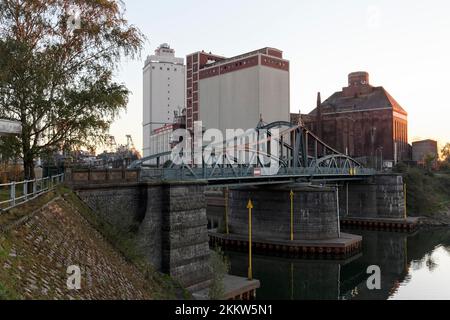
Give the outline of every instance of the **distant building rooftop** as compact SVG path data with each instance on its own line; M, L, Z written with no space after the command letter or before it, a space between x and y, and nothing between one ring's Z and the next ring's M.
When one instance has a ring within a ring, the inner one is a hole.
M354 72L349 75L349 86L340 91L336 92L322 103L322 114L345 112L364 111L382 109L392 109L394 111L407 116L407 113L393 97L382 87L374 87L369 84L369 74L365 72ZM310 115L317 115L317 108L310 113Z

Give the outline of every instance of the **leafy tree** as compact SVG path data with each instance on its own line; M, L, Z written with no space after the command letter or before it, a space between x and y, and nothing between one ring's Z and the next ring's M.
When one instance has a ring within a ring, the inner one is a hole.
M444 147L441 152L442 154L443 160L449 162L450 162L450 143L447 143Z
M430 154L426 154L424 158L425 167L428 173L431 173L434 166L435 166L436 162L436 155Z
M129 92L125 85L113 81L114 73L122 57L134 58L139 54L145 38L137 28L129 24L123 15L123 11L115 0L0 0L0 117L21 121L23 129L15 144L21 147L19 151L24 163L25 178L34 178L34 160L44 153L81 146L92 146L105 139L111 123L127 105Z

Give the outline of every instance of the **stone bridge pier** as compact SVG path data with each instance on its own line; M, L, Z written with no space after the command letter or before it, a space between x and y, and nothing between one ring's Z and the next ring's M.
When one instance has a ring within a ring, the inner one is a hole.
M251 198L253 205L251 219L252 239L252 246L255 251L263 253L280 253L297 257L309 255L331 255L344 257L359 252L362 244L362 237L340 232L340 225L338 211L337 191L335 187L320 187L293 184L287 185L246 186L229 189L228 196L228 211L225 207L225 227L210 231L210 237L212 244L248 252L249 244L249 212L247 205ZM228 233L225 229L228 221Z
M364 226L390 228L411 230L416 228L419 219L413 218L408 218L405 203L404 183L402 176L391 174L384 174L382 175L377 175L362 181L345 184L340 189L340 206L342 214L342 220L344 224Z
M252 232L255 239L280 240L290 240L291 232L291 203L290 194L293 190L293 221L294 239L299 240L322 240L339 238L339 221L337 213L337 201L335 188L322 187L318 188L294 185L282 186L244 187L230 190L229 201L230 205L229 212L229 229L232 234L248 235L248 212L247 205L250 198L253 202L254 208L252 214Z
M141 182L131 179L126 182L117 180L103 179L103 172L90 172L89 177L80 173L74 174L71 178L71 183L73 188L84 202L98 214L103 220L112 225L124 235L131 237L141 255L146 258L147 262L160 271L169 275L180 283L184 287L193 292L200 290L209 286L211 277L209 263L210 253L207 230L206 205L204 190L205 183L185 183Z
M392 175L378 175L363 182L356 182L349 184L348 202L349 206L347 214L351 217L380 218L389 218L400 219L405 217L405 209L404 186L402 176Z

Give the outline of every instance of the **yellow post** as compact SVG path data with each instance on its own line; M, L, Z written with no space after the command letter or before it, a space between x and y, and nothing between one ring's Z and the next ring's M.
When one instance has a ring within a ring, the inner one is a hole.
M248 274L248 278L249 280L253 280L252 261L252 210L254 207L252 202L250 198L247 207L248 211L249 209L249 221L248 225L249 241L249 261Z
M226 230L226 234L229 235L229 229L228 214L228 210L229 204L228 200L229 194L229 190L227 187L225 190L225 220Z
M407 186L405 182L404 187L404 216L406 220L407 218Z
M290 232L291 238L290 236L291 241L294 241L294 195L295 195L293 191L291 190L290 194L291 206L291 220L290 218L291 234Z

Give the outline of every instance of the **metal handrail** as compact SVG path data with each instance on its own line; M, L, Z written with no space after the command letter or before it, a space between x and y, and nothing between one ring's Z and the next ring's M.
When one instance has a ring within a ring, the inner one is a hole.
M59 175L42 178L31 180L25 180L18 182L13 182L2 184L0 184L0 196L2 190L7 189L9 196L7 200L0 201L0 214L4 211L9 210L19 205L27 202L34 199L42 194L46 193L54 189L57 185L61 184L64 180L64 174L59 174ZM4 207L2 206L7 205Z

